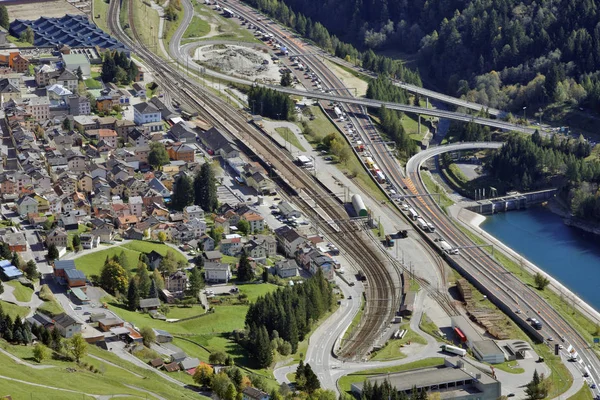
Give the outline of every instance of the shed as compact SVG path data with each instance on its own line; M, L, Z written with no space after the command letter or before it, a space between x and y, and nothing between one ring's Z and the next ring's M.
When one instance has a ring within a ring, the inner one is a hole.
M186 371L197 367L200 363L199 359L197 358L187 357L184 359L179 363L182 370L186 370Z
M184 360L187 356L187 354L186 353L182 351L179 351L172 354L171 355L171 361L174 362L178 363Z
M160 308L160 300L157 298L148 298L146 299L140 299L140 309L145 310L156 310L159 306Z
M72 287L72 292L76 297L81 304L87 304L89 303L89 299L87 295L86 295L84 291L77 287L73 288Z
M160 367L164 365L164 362L162 358L156 358L152 360L148 363L153 367L156 368Z
M173 336L168 332L163 330L157 329L153 329L157 343L165 343L172 342L173 338Z
M176 362L172 362L168 364L166 364L164 365L164 369L168 372L175 372L180 370L179 364Z

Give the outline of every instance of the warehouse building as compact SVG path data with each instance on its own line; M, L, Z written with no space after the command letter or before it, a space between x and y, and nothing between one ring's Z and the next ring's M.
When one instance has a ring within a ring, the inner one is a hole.
M84 15L76 15L68 14L60 18L41 17L36 20L29 20L17 19L10 24L10 32L13 36L18 37L29 27L34 31L34 46L43 46L66 45L70 47L97 47L101 49L106 49L124 51L129 55L129 50L120 42L96 26Z
M441 399L472 400L497 400L501 395L501 383L495 379L483 373L468 361L459 357L445 358L444 366L417 369L391 374L383 374L366 379L371 384L380 384L387 380L398 391L410 396L415 387L418 392L424 390L430 393L440 393ZM364 384L360 382L351 385L352 392L360 398Z
M456 316L451 318L452 327L459 341L467 344L468 348L472 350L474 356L480 361L495 364L504 362L506 357L503 351L494 340L487 339L477 332L468 319L463 316Z

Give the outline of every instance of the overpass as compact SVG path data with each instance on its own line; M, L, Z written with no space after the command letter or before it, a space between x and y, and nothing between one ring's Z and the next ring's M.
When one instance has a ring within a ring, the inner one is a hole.
M176 41L171 40L170 50L173 57L182 65L196 73L211 76L226 81L250 86L257 85L265 87L291 95L309 98L376 108L380 108L384 106L388 109L421 115L426 115L441 118L474 123L504 130L513 131L529 134L533 134L535 129L494 119L485 118L463 113L415 106L391 102L387 102L378 100L337 95L323 92L303 90L276 85L264 84L237 77L233 77L229 75L208 69L205 67L197 64L190 55L191 51L199 44L195 43L189 43L179 47L175 45Z
M409 159L406 165L407 176L412 173L417 173L421 165L430 158L447 152L465 150L488 149L496 149L501 147L505 144L501 142L469 142L465 143L459 143L433 147L418 153Z

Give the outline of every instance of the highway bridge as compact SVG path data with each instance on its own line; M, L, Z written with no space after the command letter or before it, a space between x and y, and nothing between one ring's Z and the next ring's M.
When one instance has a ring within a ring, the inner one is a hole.
M421 151L409 159L406 165L406 173L409 175L417 172L422 164L427 160L432 157L448 152L464 150L491 149L496 149L501 147L505 144L502 142L468 142L466 143L459 143L433 147L428 148L427 150Z

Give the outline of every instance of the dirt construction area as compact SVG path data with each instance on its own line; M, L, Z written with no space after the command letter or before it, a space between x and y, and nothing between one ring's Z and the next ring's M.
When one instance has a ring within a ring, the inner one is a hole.
M262 50L243 46L218 44L199 46L195 52L194 59L208 68L214 69L220 72L248 79L279 82L281 75L279 71L280 67L276 64L274 64L270 54Z
M62 17L67 14L82 14L84 13L71 4L64 0L50 0L48 1L40 1L34 2L32 1L12 2L6 5L10 22L16 19L35 20L42 16L49 17ZM89 10L89 4L87 4L88 8Z

